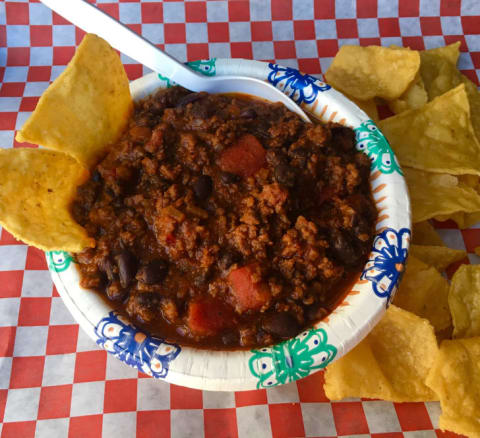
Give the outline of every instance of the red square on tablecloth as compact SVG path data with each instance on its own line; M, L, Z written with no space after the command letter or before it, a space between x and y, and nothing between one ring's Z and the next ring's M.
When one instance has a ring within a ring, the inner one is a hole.
M86 33L86 32L81 29L77 27L75 27L75 42L78 46L83 39Z
M11 389L35 387L41 386L42 382L45 357L43 356L36 356L32 357L13 357L11 370L10 387Z
M272 41L273 39L272 26L271 22L265 22L251 22L251 31L252 41Z
M70 22L61 16L57 14L58 13L52 11L52 21L53 25L67 25L71 24Z
M467 52L468 50L465 39L465 35L446 35L444 36L445 44L449 45L458 41L460 41L461 42L459 51L463 52ZM477 53L475 52L469 52L473 59L473 54ZM474 63L475 65L475 60Z
M464 229L466 230L461 230L462 236L465 243L465 246L468 253L474 253L474 251L475 247L480 246L480 229Z
M54 46L53 49L53 65L67 65L74 55L75 51L75 47L64 46Z
M204 412L204 426L205 438L233 438L238 436L237 422L235 409L206 409Z
M207 23L208 31L208 42L229 42L229 27L228 23Z
M267 404L267 398L266 389L261 390L241 391L235 393L235 399L236 407L240 407L256 405Z
M334 57L338 51L338 41L334 39L327 39L323 40L317 40L317 46L318 54L320 58L327 57Z
M5 3L6 22L9 25L25 25L29 24L29 7L28 3L10 2Z
M202 59L208 59L209 57L209 50L208 43L197 43L193 44L187 44L187 59L188 61L192 61Z
M275 0L271 2L271 12L272 20L292 20L292 0Z
M377 17L378 12L377 5L377 0L356 0L357 8L357 17L360 18L373 18Z
M31 246L29 246L27 251L26 264L26 269L31 270L48 270L45 253L41 250Z
M51 73L51 66L31 66L28 71L27 81L31 82L35 82L44 81L42 82L50 81Z
M380 37L392 37L399 36L400 34L399 20L396 18L378 18L379 31Z
M358 31L357 24L356 20L352 19L336 19L337 34L338 38L358 38Z
M76 350L79 326L77 325L59 325L49 327L46 351L46 355L74 353Z
M273 438L288 437L300 437L305 436L302 414L299 403L284 403L280 404L273 404L269 405L270 419L271 420L272 434Z
M142 23L146 24L151 23L163 23L163 6L161 2L154 2L152 3L141 3L141 18Z
M86 352L80 352L76 354L74 381L75 383L84 382L104 380L106 375L106 351L88 351Z
M299 396L300 402L304 403L313 402L329 402L329 399L325 395L323 388L324 382L324 374L322 371L313 374L303 379L297 381L297 385Z
M400 432L393 432L391 433L373 433L371 434L371 438L402 438L405 436Z
M422 34L423 36L438 35L442 35L442 29L441 24L440 17L420 17L420 23Z
M0 130L14 130L15 128L16 121L17 117L17 113L15 112L3 112L1 113L2 117L0 117Z
M232 58L240 58L251 59L253 58L253 54L252 45L250 42L233 42L235 43L230 43L231 53Z
M3 422L5 409L7 397L8 395L8 390L6 389L2 390L0 390L0 423Z
M410 36L412 37L402 37L402 42L404 47L408 47L414 50L425 50L425 46L424 41L422 37L414 36Z
M128 79L131 81L143 76L143 68L141 64L126 64L125 63L124 68L127 74Z
M105 384L104 407L104 413L136 411L137 405L137 379L121 379L119 380L108 380Z
M0 274L0 298L16 297L20 297L22 289L23 277L23 271L2 271Z
M102 423L103 415L87 415L89 416L74 417L70 418L68 438L102 438Z
M70 413L70 406L72 394L72 385L62 385L58 386L52 386L42 387L41 389L38 414L38 419L48 419L69 417Z
M28 66L30 61L30 47L8 47L7 50L7 66Z
M18 326L40 326L49 324L50 315L51 297L28 297L26 298L21 298L18 321Z
M320 74L321 72L321 68L320 63L318 58L305 58L301 59L298 59L298 63L300 71L310 74Z
M447 1L441 1L440 4L440 16L460 16L461 12L461 0L449 0Z
M171 434L170 429L170 411L165 410L161 411L141 411L137 412L136 438L170 438Z
M2 430L1 438L34 438L35 434L36 422L34 421L26 421L24 422L18 422L4 423Z
M331 405L337 432L338 435L368 434L369 430L368 426L361 402L336 402Z
M30 39L32 47L37 47L52 46L52 26L44 25L30 25Z
M171 409L202 409L203 405L202 391L194 389L179 386L172 384L170 386L170 403Z
M400 1L398 5L398 11L399 17L418 17L419 15L419 2L418 0L414 0L412 1Z
M314 0L314 19L335 19L335 0Z
M402 431L427 430L433 427L427 410L424 403L394 403L394 405Z
M315 40L315 29L313 20L299 20L293 22L294 26L294 36L295 40Z
M13 82L11 83L3 83L0 88L0 97L21 97L23 94L25 87L25 83L21 83ZM2 230L2 235L5 230L3 228ZM19 241L15 241L16 244ZM3 112L2 115L4 114Z
M192 22L200 22L202 23L207 21L207 17L206 2L204 1L198 1L192 2L185 3L185 20L187 23Z
M0 357L9 357L13 355L13 353L16 331L16 327L0 327Z
M113 17L118 20L119 18L119 7L118 3L98 3L97 6L100 10L101 9L109 15Z
M23 97L21 101L19 110L21 111L30 112L34 110L35 109L38 102L39 98L38 96L34 97Z
M6 27L5 25L1 25L0 28L0 47L6 47Z
M186 30L185 23L164 23L164 38L165 44L171 44L186 43Z
M480 31L479 20L478 16L462 16L461 19L463 31L464 34L480 34Z
M18 245L20 242L11 234L4 228L3 228L0 233L0 245ZM0 97L3 97L3 93L0 93ZM6 83L2 85L5 86L10 84ZM2 92L4 89L4 87L3 89L2 87Z
M378 45L382 45L381 43L381 39L379 38L359 38L359 42L360 46Z
M237 0L233 2L228 2L229 18L229 22L235 22L250 21L250 6L248 0Z
M296 57L296 51L294 41L276 41L273 43L274 47L274 55L276 59L290 59Z

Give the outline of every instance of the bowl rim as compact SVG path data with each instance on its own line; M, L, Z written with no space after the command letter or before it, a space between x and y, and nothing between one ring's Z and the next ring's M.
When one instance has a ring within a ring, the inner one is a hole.
M313 76L300 73L297 69L266 62L241 59L213 59L187 63L195 70L208 76L229 74L246 75L269 81L322 121L334 121L353 127L356 134L356 147L368 155L372 162L370 182L379 215L372 250L359 279L333 311L311 328L288 340L268 347L249 350L208 350L175 344L145 334L125 317L117 313L97 293L80 288L78 273L69 254L61 251L46 252L49 269L56 287L66 306L80 325L95 342L124 362L149 375L180 385L199 389L232 391L266 388L291 382L312 374L342 356L362 340L381 318L399 286L408 252L411 230L410 204L406 184L400 167L386 140L369 116L339 92ZM156 89L173 85L169 79L155 73L150 73L130 83L133 100L138 100Z

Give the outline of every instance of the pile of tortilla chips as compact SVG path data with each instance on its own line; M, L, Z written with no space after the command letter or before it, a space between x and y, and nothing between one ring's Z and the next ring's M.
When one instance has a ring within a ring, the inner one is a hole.
M73 220L70 209L77 187L88 179L89 170L106 152L109 146L117 140L126 126L133 106L129 88L129 82L119 56L105 41L93 34L87 34L66 69L48 88L40 99L34 112L17 134L16 140L40 145L47 149L18 148L0 151L0 224L17 238L44 250L62 250L76 252L95 245L94 239L88 237L86 230Z
M368 110L376 104L386 104L396 114L378 123L402 165L411 197L413 228L413 238L405 274L397 294L382 320L356 348L327 368L325 380L325 393L332 400L353 397L377 398L398 402L440 400L442 410L440 428L473 437L480 437L480 265L462 265L454 274L449 285L444 272L449 265L464 260L467 253L446 247L428 220L454 220L460 228L466 228L480 221L480 94L476 86L456 69L460 42L449 46L420 52L397 47L341 47L325 77L330 84L354 98L374 121L379 113Z

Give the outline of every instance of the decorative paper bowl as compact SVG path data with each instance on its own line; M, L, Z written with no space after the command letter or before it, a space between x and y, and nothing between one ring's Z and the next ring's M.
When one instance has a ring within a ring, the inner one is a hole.
M402 275L410 240L410 208L406 185L400 167L385 138L364 112L334 89L312 76L303 74L292 68L252 60L213 59L189 63L193 69L208 76L235 74L250 76L266 80L282 90L305 109L323 121L334 121L352 127L356 133L357 148L371 157L371 187L379 214L373 248L364 269L355 285L333 312L313 327L293 338L273 346L259 349L242 351L210 351L173 344L144 333L125 317L119 315L95 292L82 289L79 285L79 275L70 255L62 252L47 252L48 263L56 288L73 316L96 343L121 360L147 374L179 385L208 390L248 390L284 384L307 376L323 368L346 353L365 337L382 316L396 291ZM139 99L159 88L171 87L171 80L152 73L130 83L133 99Z

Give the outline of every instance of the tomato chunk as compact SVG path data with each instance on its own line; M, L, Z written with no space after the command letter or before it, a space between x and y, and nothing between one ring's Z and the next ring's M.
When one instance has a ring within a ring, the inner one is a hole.
M187 324L193 334L201 336L209 336L214 335L224 328L231 327L234 322L234 316L233 311L230 306L219 300L214 298L208 297L190 301L188 306L187 319Z
M222 153L219 159L219 166L223 171L235 174L243 177L247 177L254 174L265 165L265 160L266 152L257 138L250 134L244 134L234 145L222 152Z
M237 305L236 309L242 312L248 310L257 310L259 309L268 302L271 296L270 291L264 283L255 279L257 268L257 264L251 264L231 271L228 276L228 280Z

